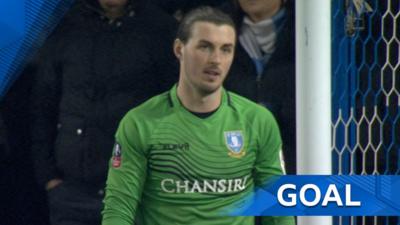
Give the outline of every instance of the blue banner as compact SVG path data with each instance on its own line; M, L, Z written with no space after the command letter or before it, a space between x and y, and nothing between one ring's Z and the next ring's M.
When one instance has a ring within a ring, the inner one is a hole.
M27 62L34 54L60 20L71 5L74 0L9 0L5 1L0 1L0 87L0 100L20 73Z
M240 203L235 205L230 215L253 216L266 216L295 215L299 216L320 215L345 216L391 216L400 215L400 176L364 176L356 175L352 176L336 175L329 176L319 175L295 175L274 177L263 187L256 190L254 194L250 196Z

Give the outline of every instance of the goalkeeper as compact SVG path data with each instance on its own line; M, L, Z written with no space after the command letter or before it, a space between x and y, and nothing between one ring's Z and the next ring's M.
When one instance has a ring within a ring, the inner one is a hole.
M202 7L189 12L181 23L174 45L174 52L180 63L180 73L179 82L169 91L151 99L127 113L120 123L117 133L108 176L102 225L132 225L134 220L143 225L254 225L254 217L233 217L226 214L229 207L242 201L259 186L266 182L270 176L283 174L280 158L281 140L276 120L268 110L244 98L223 89L222 84L232 63L236 40L234 25L230 17L215 9L208 7ZM293 217L262 217L264 225L294 225Z

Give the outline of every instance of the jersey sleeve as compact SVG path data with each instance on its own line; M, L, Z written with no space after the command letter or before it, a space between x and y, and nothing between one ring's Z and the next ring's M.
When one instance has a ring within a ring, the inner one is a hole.
M126 115L120 124L116 134L116 142L113 151L113 155L110 161L108 176L106 186L106 193L104 201L104 207L103 212L102 225L132 225L134 220L138 205L140 201L144 183L146 178L147 165L147 161L140 137L139 129L133 119L127 116Z
M283 170L281 160L281 154L282 142L278 125L275 119L272 114L267 110L264 115L259 117L258 125L259 123L259 128L257 132L259 136L257 157L256 159L254 175L255 184L258 188L265 184L271 176L278 175L283 175Z
M272 114L268 111L265 117L262 118L259 124L261 125L259 129L259 147L256 162L254 174L255 174L254 180L257 187L262 187L268 180L271 176L284 174L284 170L282 160L281 148L282 144L279 128L277 123L275 119ZM288 216L269 216L267 217L261 217L262 225L295 225L294 217Z

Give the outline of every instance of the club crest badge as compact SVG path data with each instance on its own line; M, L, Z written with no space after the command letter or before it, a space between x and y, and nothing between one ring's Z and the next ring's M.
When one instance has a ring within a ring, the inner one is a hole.
M226 131L228 132L224 132L225 142L229 150L229 156L237 158L240 158L244 156L245 155L244 146L244 139L241 131Z
M119 143L115 143L113 151L112 164L113 167L115 168L119 168L121 165L122 154L121 147Z

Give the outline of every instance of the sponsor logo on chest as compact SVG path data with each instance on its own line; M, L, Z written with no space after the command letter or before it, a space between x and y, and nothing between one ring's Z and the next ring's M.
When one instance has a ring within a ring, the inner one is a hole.
M185 142L186 143L167 143L151 144L149 150L165 150L182 151L187 151L191 148L190 147L189 143Z
M240 192L246 189L248 182L250 176L241 177L232 179L223 179L201 180L196 179L192 180L185 180L163 179L161 182L161 189L166 193L233 193Z

